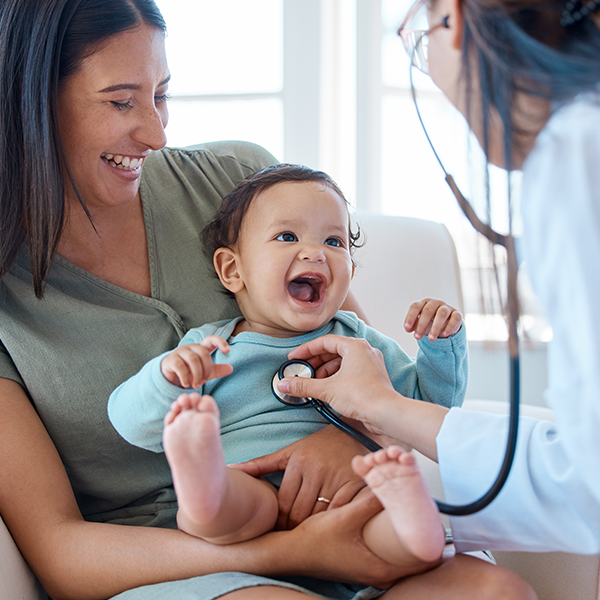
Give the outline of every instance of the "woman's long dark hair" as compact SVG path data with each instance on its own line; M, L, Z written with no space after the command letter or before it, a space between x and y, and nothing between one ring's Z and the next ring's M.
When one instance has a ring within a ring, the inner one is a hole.
M62 233L66 214L66 175L73 183L65 163L57 116L57 97L60 83L76 73L83 60L95 52L109 37L133 28L143 23L165 30L165 22L153 0L0 0L0 281L7 274L22 245L28 243L35 294L41 298L52 260ZM85 204L75 188L80 201L85 208Z
M463 72L468 88L471 83L481 89L481 107L471 107L478 113L481 108L484 146L487 146L491 113L495 110L500 117L504 128L504 143L505 163L510 170L513 164L513 149L518 146L520 137L529 133L519 128L517 98L521 93L549 100L556 106L569 101L579 94L598 89L600 82L600 29L590 15L568 26L561 25L561 19L567 0L461 0L464 26L463 41ZM475 67L477 82L473 82L468 73ZM467 99L473 95L467 89Z
M497 113L502 123L504 162L509 174L508 197L509 225L512 234L512 207L510 172L519 165L515 157L518 153L521 157L543 124L546 117L527 113L528 107L521 102L525 96L550 101L553 110L586 92L598 92L600 84L600 29L591 13L568 25L564 24L564 12L567 7L567 0L461 0L463 23L462 62L462 75L466 85L467 119L473 127L481 127L481 141L485 155L489 156L491 123ZM519 313L516 276L516 257L509 258L509 291L506 306L516 320ZM488 172L487 221L491 226L491 208ZM496 266L496 255L490 248L497 286L500 290ZM575 10L582 8L581 0L570 0Z

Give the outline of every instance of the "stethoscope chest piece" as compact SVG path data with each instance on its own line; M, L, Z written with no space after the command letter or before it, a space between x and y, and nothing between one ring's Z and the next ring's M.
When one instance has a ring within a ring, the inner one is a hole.
M292 406L303 406L310 403L310 399L306 398L291 396L279 391L277 385L280 380L285 378L296 377L315 378L315 371L309 363L301 360L289 360L282 364L279 370L274 374L272 382L272 390L277 399L286 404Z
M279 391L277 385L280 380L284 378L298 377L315 378L315 372L312 366L307 362L300 360L289 360L284 363L274 375L272 382L272 390L276 398L283 403L289 406L300 407L310 405L320 414L331 423L340 429L353 437L368 449L373 452L382 448L378 444L346 422L325 403L318 399L314 398L307 398L291 396Z

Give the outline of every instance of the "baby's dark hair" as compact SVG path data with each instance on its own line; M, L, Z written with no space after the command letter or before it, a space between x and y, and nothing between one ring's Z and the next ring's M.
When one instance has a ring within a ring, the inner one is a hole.
M238 241L243 220L251 203L259 194L278 183L289 182L318 182L331 189L335 192L348 204L347 200L338 186L330 176L323 172L304 166L283 163L267 167L249 176L238 183L232 191L223 198L222 203L212 222L203 231L206 254L211 258L216 250L222 247L233 248ZM354 248L361 246L358 242L361 235L359 227L355 233L350 225L350 216L348 220L349 238L349 249L351 253Z

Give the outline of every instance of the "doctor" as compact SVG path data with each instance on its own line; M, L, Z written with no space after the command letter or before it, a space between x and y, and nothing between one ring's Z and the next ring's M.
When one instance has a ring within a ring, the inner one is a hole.
M412 10L428 12L428 45L416 43L433 80L465 116L491 163L510 169L522 169L523 252L529 275L555 334L548 350L549 384L545 399L556 414L556 424L522 418L516 456L509 479L495 502L475 515L450 519L458 551L489 549L600 553L600 351L600 337L596 329L600 286L600 1L589 0L419 0ZM506 418L454 408L450 410L405 398L392 391L380 354L363 341L327 336L292 351L290 358L310 359L315 365L323 364L319 379L282 380L280 390L293 395L319 397L343 415L365 422L373 431L385 433L412 446L439 462L447 502L458 504L470 502L482 495L496 476L506 446Z

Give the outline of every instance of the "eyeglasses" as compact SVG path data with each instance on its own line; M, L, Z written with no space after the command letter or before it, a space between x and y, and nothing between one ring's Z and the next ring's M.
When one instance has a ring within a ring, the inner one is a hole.
M428 12L427 8L428 0L418 0L410 9L396 33L401 37L406 51L413 65L425 74L429 73L428 56L428 35L433 31L441 27L448 28L448 16L443 17L440 22L431 27L429 25Z

